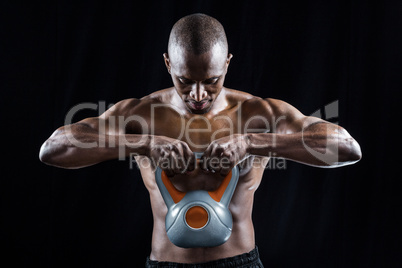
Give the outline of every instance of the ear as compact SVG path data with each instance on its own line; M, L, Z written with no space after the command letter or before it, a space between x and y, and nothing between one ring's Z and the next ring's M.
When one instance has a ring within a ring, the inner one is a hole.
M169 73L170 75L171 73L171 66L168 54L166 53L163 54L165 64Z
M229 53L228 53L226 64L229 65L231 58L232 60L233 54Z
M230 63L231 58L232 60L233 55L230 53L228 53L225 66L225 72L227 72L228 67Z

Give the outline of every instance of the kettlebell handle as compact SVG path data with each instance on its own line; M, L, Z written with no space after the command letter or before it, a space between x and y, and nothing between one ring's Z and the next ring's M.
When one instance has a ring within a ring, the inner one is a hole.
M221 203L226 206L228 206L233 194L237 184L239 175L239 170L236 165L226 176L223 180L220 186L214 191L208 191L208 193L216 202ZM184 197L186 193L178 190L173 184L168 177L165 172L160 169L160 167L157 167L155 174L157 184L161 192L163 198L167 206L170 207L175 204L181 201ZM203 154L202 152L194 152L196 159L200 159Z

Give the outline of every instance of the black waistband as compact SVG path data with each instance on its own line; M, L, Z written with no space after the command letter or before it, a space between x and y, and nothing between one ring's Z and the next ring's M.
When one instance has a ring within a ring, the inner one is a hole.
M161 262L150 260L149 257L147 258L146 267L164 267L173 268L177 267L188 268L196 268L207 267L214 268L235 267L239 267L246 266L252 264L261 264L259 257L258 248L256 247L252 251L235 256L207 262L203 263L189 264L178 263L172 262ZM260 266L254 266L257 267L263 267L262 265Z

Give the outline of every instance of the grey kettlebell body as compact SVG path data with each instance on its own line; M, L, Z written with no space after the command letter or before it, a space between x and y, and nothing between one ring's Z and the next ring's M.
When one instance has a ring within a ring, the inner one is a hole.
M165 224L167 235L170 241L177 246L183 248L206 247L213 247L218 246L226 242L230 237L232 230L232 216L228 208L231 199L237 184L239 176L239 171L236 165L223 181L220 188L221 193L198 190L190 191L186 193L181 192L176 189L161 169L158 167L156 171L155 176L158 187L167 206L168 210L165 220ZM202 153L194 153L197 159L201 157Z

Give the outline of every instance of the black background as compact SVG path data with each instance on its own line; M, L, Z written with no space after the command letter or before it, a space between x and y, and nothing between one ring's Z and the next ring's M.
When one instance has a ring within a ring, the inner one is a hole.
M224 25L228 38L230 51L233 55L225 85L263 97L279 98L290 103L308 115L335 101L339 101L339 116L334 120L347 129L361 145L363 158L358 164L337 169L319 169L288 161L285 171L272 168L265 172L261 186L256 193L253 217L261 258L266 267L398 267L402 266L400 222L397 218L401 211L398 201L401 189L397 185L400 174L397 162L399 137L398 91L401 87L401 58L402 6L400 1L237 1L147 1L143 2L127 1L4 1L0 2L0 99L2 130L1 217L2 267L142 267L150 250L152 219L148 195L137 169L130 169L128 161L110 161L80 170L64 170L44 165L38 159L39 147L56 128L64 124L65 115L74 105L85 102L113 104L122 99L142 96L172 85L161 56L166 50L169 32L175 21L188 14L202 12L215 17ZM93 110L85 110L76 115L74 121L99 114Z

